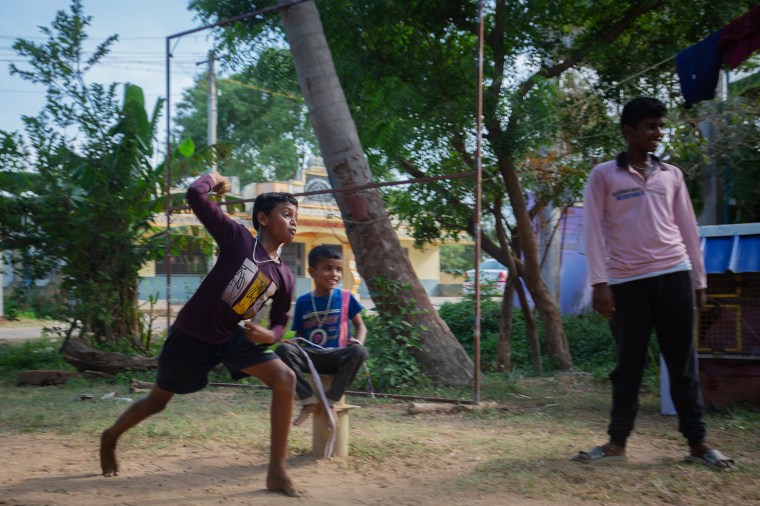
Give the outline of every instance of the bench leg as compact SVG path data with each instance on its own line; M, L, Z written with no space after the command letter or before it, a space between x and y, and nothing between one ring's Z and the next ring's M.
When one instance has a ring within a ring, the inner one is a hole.
M321 410L313 416L312 428L313 432L313 454L318 458L322 458L327 444L332 434L327 428L329 419L327 413ZM334 445L333 452L333 457L344 457L348 456L349 450L349 410L338 407L337 412L338 424L336 440Z

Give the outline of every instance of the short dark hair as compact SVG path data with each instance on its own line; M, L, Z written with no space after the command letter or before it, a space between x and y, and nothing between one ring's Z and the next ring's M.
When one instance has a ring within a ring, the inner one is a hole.
M342 260L343 258L340 246L334 245L318 245L309 252L308 259L308 266L315 269L321 260L328 259L333 259Z
M624 105L620 120L621 132L625 126L630 126L634 127L645 118L664 118L667 114L667 108L665 104L656 98L648 97L638 97L631 100Z
M260 194L256 197L252 212L252 223L254 228L258 233L260 226L257 216L258 212L263 212L267 217L278 204L285 202L294 205L297 209L298 205L298 202L292 194L284 192L269 192Z

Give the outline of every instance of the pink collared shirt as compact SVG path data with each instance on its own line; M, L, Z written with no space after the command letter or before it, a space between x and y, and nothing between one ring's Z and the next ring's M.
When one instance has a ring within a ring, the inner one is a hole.
M707 286L696 220L682 172L676 166L661 162L655 162L655 168L647 179L630 167L620 168L616 159L595 166L590 174L586 189L584 208L584 241L590 284L607 283L610 278L627 278L665 271L689 259L692 266L691 272L694 288L701 289Z

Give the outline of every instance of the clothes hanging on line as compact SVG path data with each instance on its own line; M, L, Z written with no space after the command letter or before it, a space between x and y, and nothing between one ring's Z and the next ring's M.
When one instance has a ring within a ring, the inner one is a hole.
M719 42L723 61L732 69L734 69L747 59L753 52L760 48L760 3L740 17L732 21L723 28L723 32Z
M718 29L703 40L678 53L676 57L676 66L682 93L687 108L700 101L714 99L722 58L718 42L721 38L723 29Z

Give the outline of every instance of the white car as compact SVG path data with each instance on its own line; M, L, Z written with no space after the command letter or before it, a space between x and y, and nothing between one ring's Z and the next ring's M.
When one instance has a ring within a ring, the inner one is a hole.
M481 262L480 267L480 283L482 292L489 284L500 296L503 292L507 279L508 271L506 267L494 259L488 259ZM463 284L464 292L469 294L474 292L474 287L475 269L471 269L465 272L465 280Z

